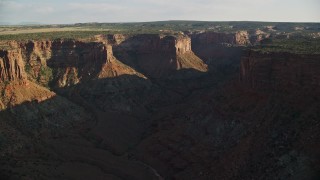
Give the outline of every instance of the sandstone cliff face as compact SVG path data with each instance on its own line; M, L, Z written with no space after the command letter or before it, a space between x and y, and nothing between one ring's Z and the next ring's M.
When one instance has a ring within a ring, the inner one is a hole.
M272 90L281 91L307 90L311 90L313 91L319 89L320 83L320 74L319 70L320 66L318 61L320 57L319 55L302 55L286 53L262 53L250 51L241 59L240 72L240 80L247 85L252 88L260 90L264 90L268 91Z
M136 71L132 68L131 67L124 64L120 61L114 57L113 52L113 47L110 45L105 45L106 51L106 61L103 63L99 73L98 74L98 78L104 78L117 77L123 75L135 75L138 77L140 77L146 79L146 77L142 74Z
M52 98L56 94L41 86L51 87L56 89L78 84L80 82L85 82L90 80L97 79L116 77L123 75L134 75L141 78L146 78L145 76L126 65L122 63L113 56L112 46L107 44L105 41L99 42L84 42L73 40L56 40L52 41L37 41L19 42L13 41L7 42L10 50L0 50L0 89L1 93L0 100L0 109L4 109L18 105L27 102L35 101L40 102Z
M93 78L95 78L100 71L103 64L107 62L107 50L105 46L101 43L86 43L78 41L54 41L51 48L53 56L47 60L48 66L54 70L53 75L53 79L54 86L63 87L73 85L86 80Z
M168 36L154 35L151 34L147 35L136 35L131 37L127 39L117 46L115 47L115 51L116 57L125 63L131 66L152 77L163 77L177 70L191 68L202 72L207 71L207 67L202 61L202 60L195 56L191 49L191 40L189 37L183 36L176 37L172 36ZM182 58L186 61L181 61Z
M235 33L235 40L236 44L241 45L246 45L250 44L249 37L249 33L246 31L239 31Z
M19 43L15 42L9 42L11 48L8 50L0 50L0 89L1 93L0 98L0 109L5 109L9 107L13 107L20 104L27 102L35 101L40 102L48 99L56 95L52 92L36 84L29 81L27 73L25 72L26 66L25 56L24 51L21 47Z
M73 40L34 41L20 42L12 41L8 43L12 50L1 52L2 61L0 65L2 82L6 79L10 81L16 79L27 78L43 86L60 87L64 87L76 84L82 81L98 78L114 77L126 74L136 75L145 78L145 76L135 70L136 69L141 71L152 77L158 77L165 76L169 73L177 70L190 68L202 72L207 71L207 66L191 51L191 39L185 36L173 37L175 36L145 35L137 35L131 36L116 34L114 35L100 35L95 37L96 41L92 42L85 42ZM118 57L116 59L113 54L114 48Z
M202 44L211 45L215 44L217 45L224 44L237 45L241 46L250 44L249 37L249 33L246 31L239 31L235 33L223 33L211 32L207 32L196 34L191 35L193 43L198 44Z
M242 50L245 46L245 45L249 44L247 32L235 33L232 34L230 33L203 32L205 33L191 34L192 44L192 51L200 58L209 66L210 72L215 72L220 71L226 69L232 69L232 67L235 71L237 67L233 66L239 63L242 54Z
M22 78L27 79L27 74L29 79L41 85L45 86L62 87L73 85L78 83L81 81L85 81L96 78L100 78L113 77L124 74L131 74L143 77L144 76L117 60L113 55L112 45L111 47L105 39L100 39L100 41L94 42L84 42L73 40L35 41L30 41L25 43L12 41L8 43L13 50L1 51L1 60L0 69L2 81L8 80L9 81ZM116 39L117 42L121 40Z
M0 82L2 83L10 81L27 79L26 78L26 74L24 70L25 63L24 62L21 54L21 50L19 49L15 49L13 50L0 50Z
M191 49L191 38L187 37L182 37L178 38L176 41L175 39L175 43L176 53L178 54L182 54L193 51Z
M132 36L116 35L96 36L96 41L90 42L85 42L74 40L33 41L23 42L12 41L8 42L10 49L1 51L0 72L0 78L2 82L9 82L6 84L2 84L1 89L3 97L0 104L2 108L36 100L40 102L44 100L49 99L56 94L39 86L44 86L56 89L63 88L92 80L107 78L121 77L116 80L104 81L99 81L99 86L89 90L88 95L92 92L109 93L127 93L130 89L134 92L139 89L150 88L150 81L143 81L139 84L130 83L130 79L134 79L138 78L147 79L144 75L132 68L133 67L142 71L151 77L167 77L169 73L182 69L194 69L197 71L203 72L207 70L207 66L198 57L194 55L191 49L191 39L185 36L175 37L171 36L149 35L138 35ZM100 84L110 86L109 91L98 91ZM116 58L113 54L113 48L116 48L121 61ZM19 91L26 88L33 92L28 94L27 91ZM118 109L128 109L119 105ZM125 75L132 75L135 77L130 77ZM102 102L101 106L106 105Z

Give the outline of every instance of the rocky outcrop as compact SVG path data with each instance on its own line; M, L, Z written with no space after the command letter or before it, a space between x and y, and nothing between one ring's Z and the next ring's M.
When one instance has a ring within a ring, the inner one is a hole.
M238 45L246 45L250 44L249 37L249 33L246 31L239 31L235 33L235 43Z
M100 42L103 38L104 42L105 40L108 44L113 45L118 45L122 43L124 41L130 37L129 35L119 34L109 34L107 35L98 35L99 38L100 36Z
M126 75L137 75L135 76L147 79L146 78L144 75L136 71L132 68L124 64L118 60L113 56L113 47L110 45L105 45L106 51L106 60L102 65L100 72L98 74L98 78L119 77L117 76Z
M258 44L263 40L270 37L271 34L263 31L259 29L255 30L251 32L250 33L250 42L253 44Z
M240 72L240 80L248 86L255 89L270 91L272 90L281 91L308 90L315 90L319 89L320 83L320 75L319 70L320 66L319 61L320 55L305 55L286 53L265 53L250 51L241 59Z
M179 37L175 42L176 53L178 54L182 54L187 53L192 51L191 48L191 39L187 37Z

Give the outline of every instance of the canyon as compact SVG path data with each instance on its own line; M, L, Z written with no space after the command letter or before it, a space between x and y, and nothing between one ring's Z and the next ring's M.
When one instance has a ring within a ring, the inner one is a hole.
M20 41L16 40L4 41L5 47L0 50L0 179L275 179L317 179L320 175L320 132L320 103L319 99L320 89L320 55L288 52L262 52L249 48L264 39L269 38L268 34L261 32L238 31L233 33L210 32L181 33L172 35L156 34L106 34L96 35L88 39L65 39Z

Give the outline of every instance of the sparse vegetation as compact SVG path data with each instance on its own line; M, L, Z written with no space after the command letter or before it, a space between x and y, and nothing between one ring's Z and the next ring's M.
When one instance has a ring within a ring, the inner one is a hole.
M48 67L41 66L40 71L40 75L44 77L51 77L52 75L52 70Z
M254 47L253 49L257 51L266 52L287 52L299 54L320 54L320 39L318 38L292 38L288 39L266 39L268 40L262 42L261 45Z
M304 31L307 32L318 32L320 29L320 23L290 23L268 22L237 22L229 21L231 22L197 21L159 21L157 22L149 22L127 23L83 23L64 25L49 25L27 26L0 26L0 40L32 40L45 39L72 38L70 39L89 38L98 34L112 34L116 33L135 34L155 34L174 34L186 31L204 31L202 30L220 32L235 32L241 30L252 30L259 29L264 30L268 27L273 27L279 32L296 32L295 27L306 27Z
M33 40L48 39L52 40L57 39L74 39L89 38L99 34L104 34L111 33L108 31L69 31L67 32L49 32L37 33L17 34L4 35L0 35L0 40L13 40L22 41Z
M46 66L41 66L38 78L37 79L38 83L39 83L47 87L48 87L48 83L52 80L53 76L53 74L52 69Z

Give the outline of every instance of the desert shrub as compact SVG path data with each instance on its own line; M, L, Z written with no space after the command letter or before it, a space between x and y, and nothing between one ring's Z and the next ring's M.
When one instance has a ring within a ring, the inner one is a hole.
M31 74L31 69L32 71L31 65L28 63L26 63L25 67L25 71L29 74Z
M47 87L48 87L48 83L53 79L53 73L52 69L46 66L41 66L39 74L37 79L38 83L39 83Z

